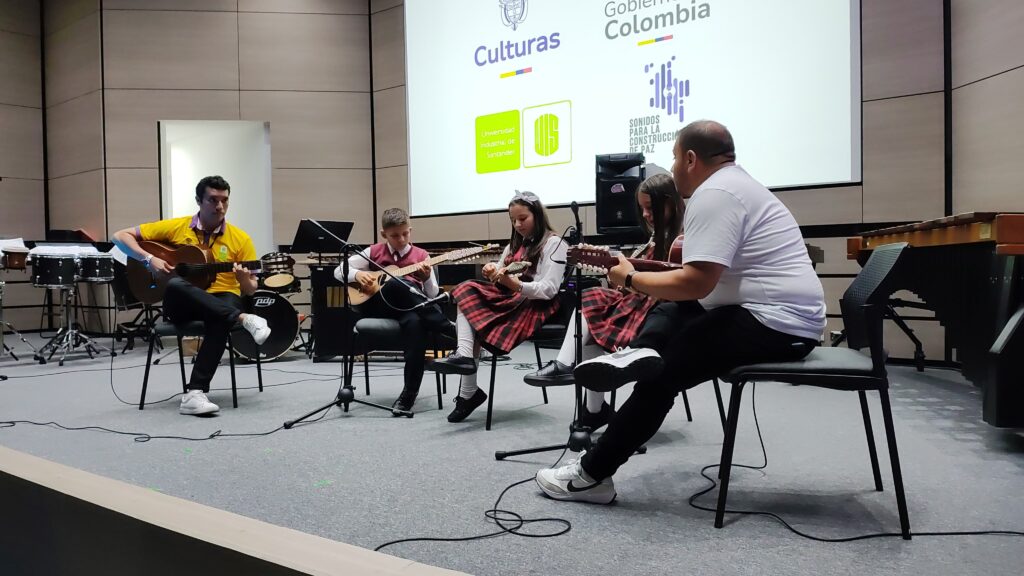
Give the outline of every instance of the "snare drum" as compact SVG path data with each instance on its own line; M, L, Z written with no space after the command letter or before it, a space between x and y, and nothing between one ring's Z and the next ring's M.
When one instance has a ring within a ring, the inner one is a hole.
M114 261L111 254L102 253L100 254L88 254L79 256L78 275L77 280L81 281L99 283L114 281Z
M33 257L31 279L32 284L37 287L50 288L66 288L74 286L77 276L77 263L74 255L66 254L35 254Z
M0 268L4 268L12 270L26 270L27 259L29 252L27 248L6 247L2 249L2 256L0 264Z
M299 320L297 311L283 296L271 291L258 290L246 301L246 312L255 314L265 319L271 330L270 336L259 348L261 361L277 359L291 348L299 333ZM245 331L238 331L232 335L232 348L241 356L250 360L255 360L257 347L250 334Z

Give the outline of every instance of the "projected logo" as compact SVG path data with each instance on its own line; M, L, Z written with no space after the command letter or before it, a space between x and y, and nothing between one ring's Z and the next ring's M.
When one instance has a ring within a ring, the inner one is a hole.
M568 163L572 160L571 131L572 126L571 101L566 100L548 104L525 108L522 112L523 142L523 167L528 168Z
M510 27L514 30L525 20L528 8L527 4L527 0L497 0L500 6L502 22L505 26Z
M673 70L673 61L677 60L674 55L670 60L656 67L653 63L644 66L644 72L652 75L648 82L652 87L652 95L649 99L649 107L664 110L669 117L676 116L681 124L684 120L684 99L690 95L690 83L688 79L684 80L677 78Z

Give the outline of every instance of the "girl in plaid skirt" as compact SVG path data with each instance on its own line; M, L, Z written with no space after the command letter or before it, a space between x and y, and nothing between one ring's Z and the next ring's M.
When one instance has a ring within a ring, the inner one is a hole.
M462 375L459 395L455 400L455 407L448 417L449 422L460 422L488 398L476 383L477 359L481 343L486 343L489 349L506 353L534 334L539 327L557 311L559 304L557 296L565 271L566 245L553 229L543 205L534 193L518 191L509 204L509 215L513 229L510 242L503 252L498 264L490 263L484 266L482 272L487 281L467 281L454 288L452 295L458 307L457 322L458 344L456 352L446 358L433 361L432 368L438 372ZM516 261L531 262L529 269L519 277L504 274L505 267Z
M629 345L638 332L648 313L658 303L655 299L639 293L617 289L591 288L583 292L581 333L583 345L583 361ZM637 189L636 198L644 229L652 235L650 241L634 253L631 257L667 261L672 247L680 231L683 214L683 204L668 173L658 173L647 178ZM566 334L557 358L538 371L528 375L523 379L534 385L573 383L573 367L575 359L575 330L570 329ZM581 416L581 423L593 429L605 425L613 412L605 400L605 394L587 390L586 395L586 410Z

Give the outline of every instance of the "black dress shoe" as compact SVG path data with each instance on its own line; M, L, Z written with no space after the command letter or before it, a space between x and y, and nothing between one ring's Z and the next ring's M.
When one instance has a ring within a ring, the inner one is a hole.
M459 396L454 399L455 407L451 413L447 417L448 421L454 423L463 421L467 417L478 407L486 401L488 395L478 388L473 396L467 399Z
M579 424L588 428L593 431L607 424L615 413L608 403L603 402L600 411L596 413L591 413L585 408L583 409Z
M477 368L475 359L460 355L457 351L444 358L436 359L430 362L428 366L431 370L444 374L472 375L476 373Z
M528 384L535 386L565 385L574 383L573 367L563 364L556 360L552 360L541 369L525 376L524 381Z
M399 397L395 401L392 406L393 412L392 411L393 416L402 416L413 417L411 412L418 392L414 392L403 389Z

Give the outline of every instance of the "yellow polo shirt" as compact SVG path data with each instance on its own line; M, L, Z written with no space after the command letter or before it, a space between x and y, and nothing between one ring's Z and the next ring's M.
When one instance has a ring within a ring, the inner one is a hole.
M156 241L176 245L193 245L211 249L215 259L219 262L231 262L252 261L257 259L254 244L247 233L225 221L209 235L209 245L203 242L206 235L200 228L198 214L195 215L169 219L143 224L137 227L136 236L142 240ZM215 281L206 291L211 293L228 292L241 295L240 286L233 272L218 273Z

